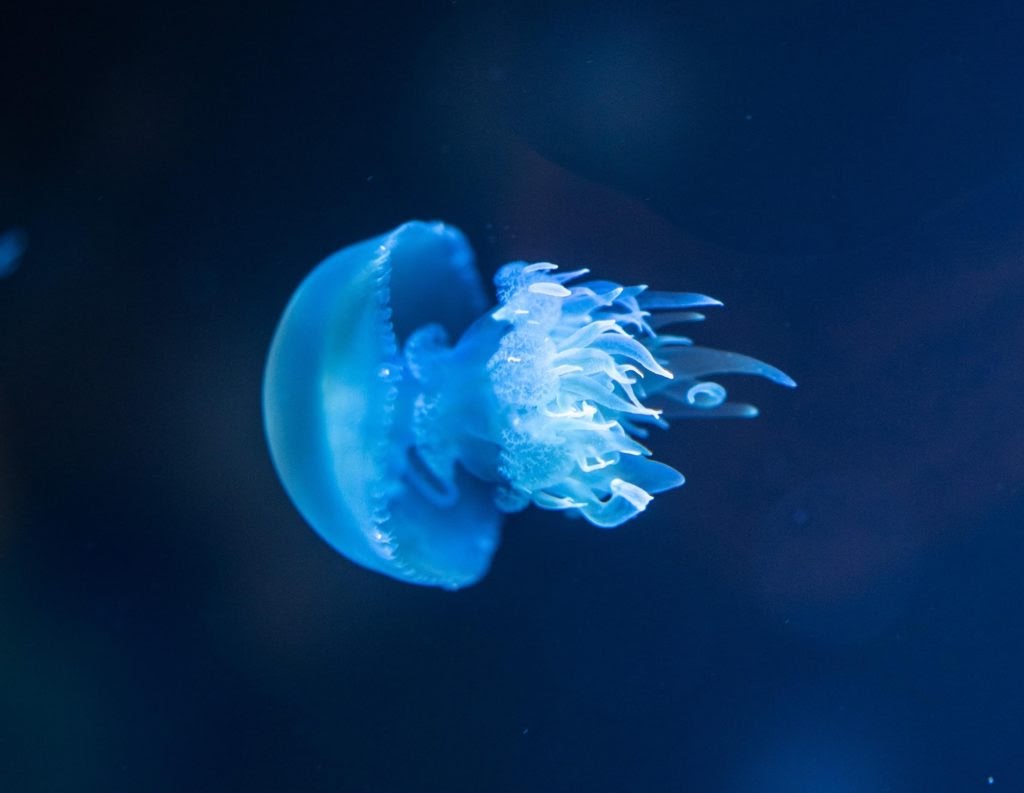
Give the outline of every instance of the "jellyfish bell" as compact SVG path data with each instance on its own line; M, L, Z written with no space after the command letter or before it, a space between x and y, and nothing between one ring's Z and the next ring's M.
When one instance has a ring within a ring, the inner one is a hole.
M264 419L271 456L287 492L305 519L334 549L363 566L408 582L458 589L483 577L497 548L502 515L533 505L583 516L597 527L615 527L644 511L654 494L683 484L677 470L653 460L642 442L650 426L667 427L666 416L755 416L753 407L728 402L723 386L704 377L718 373L758 374L783 385L795 385L783 372L746 356L693 346L687 338L657 333L660 328L702 318L692 309L719 303L703 295L653 291L606 281L578 281L587 271L560 273L554 264L513 262L496 275L499 303L489 311L471 251L460 231L441 223L408 222L388 234L345 248L319 264L295 291L279 323L268 356L263 393Z
M303 516L330 545L347 557L371 569L417 583L457 588L484 575L497 542L500 513L488 494L488 485L460 475L459 497L444 505L432 502L423 492L402 482L401 448L407 429L396 425L397 403L404 372L398 348L411 329L432 322L457 335L486 307L483 289L473 263L473 254L460 232L446 225L412 222L382 236L346 248L325 259L298 287L278 324L267 362L263 392L265 428L273 461L286 490Z

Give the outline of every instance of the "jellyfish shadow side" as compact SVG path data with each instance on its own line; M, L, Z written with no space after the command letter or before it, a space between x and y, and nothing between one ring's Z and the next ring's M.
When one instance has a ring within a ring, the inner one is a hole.
M756 416L753 406L726 401L726 389L705 377L723 372L759 375L786 386L796 385L784 372L747 356L694 346L688 338L658 331L704 318L694 309L721 304L705 295L656 291L599 280L580 281L587 270L559 273L555 264L515 262L504 266L495 277L499 305L489 310L469 245L459 231L442 223L409 222L382 236L347 247L326 259L300 284L280 320L268 356L263 391L265 429L273 461L288 494L304 518L333 547L354 562L401 580L455 590L481 579L498 545L502 517L531 505L582 516L599 527L616 527L644 510L654 494L683 484L678 471L654 460L642 442L651 426L667 428L671 416Z

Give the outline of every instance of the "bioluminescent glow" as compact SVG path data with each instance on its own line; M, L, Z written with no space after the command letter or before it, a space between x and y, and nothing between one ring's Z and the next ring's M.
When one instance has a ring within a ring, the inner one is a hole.
M272 458L287 492L303 516L326 541L352 561L404 581L455 589L474 583L485 574L496 549L503 516L531 505L582 516L597 527L614 528L645 510L654 494L682 485L683 475L655 459L643 444L650 427L668 428L668 418L687 416L755 416L755 407L727 401L726 388L708 377L725 373L758 374L784 386L796 385L784 372L747 356L700 347L663 329L704 318L695 309L721 304L701 294L656 291L587 278L587 269L561 273L553 263L507 263L496 275L498 305L488 309L471 250L459 230L441 223L408 222L388 234L345 248L318 265L297 289L281 318L270 349L264 383L264 419Z

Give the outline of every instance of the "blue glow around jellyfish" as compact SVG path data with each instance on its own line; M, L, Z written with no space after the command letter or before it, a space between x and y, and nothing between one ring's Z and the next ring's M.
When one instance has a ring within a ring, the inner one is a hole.
M329 544L354 562L403 581L455 589L474 583L485 574L498 544L503 515L531 505L580 515L598 527L615 527L644 511L654 494L682 485L684 478L676 469L654 460L642 442L651 427L668 428L667 418L679 416L755 416L755 407L726 401L725 388L706 377L724 372L760 375L785 386L795 385L782 371L747 356L694 346L688 338L659 332L666 327L703 318L694 309L721 304L700 294L653 291L602 280L584 280L588 270L561 273L553 263L506 264L495 277L499 304L489 309L469 245L457 229L440 223L409 222L387 234L342 249L317 266L296 290L279 323L268 356L263 393L265 426L272 458L285 488L302 515Z

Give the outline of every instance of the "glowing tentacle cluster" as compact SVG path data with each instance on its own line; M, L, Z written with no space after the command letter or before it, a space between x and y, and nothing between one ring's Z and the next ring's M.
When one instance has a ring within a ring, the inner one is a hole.
M650 451L636 439L646 437L645 424L666 426L660 409L644 405L644 397L660 393L696 408L720 406L726 395L721 385L699 381L684 369L679 385L662 354L671 348L688 345L690 340L674 336L658 336L652 325L701 319L691 308L721 304L701 294L647 292L645 286L622 286L605 280L566 285L588 271L557 273L556 265L513 263L502 268L496 279L501 304L491 317L510 326L487 366L502 418L500 468L506 483L498 504L508 511L532 502L542 508L576 511L601 528L617 526L644 510L654 494L681 485L685 478L675 469L650 459ZM652 311L670 310L659 323L651 323ZM728 371L731 367L721 359L716 371ZM777 381L789 381L779 371ZM713 358L718 351L703 350Z

